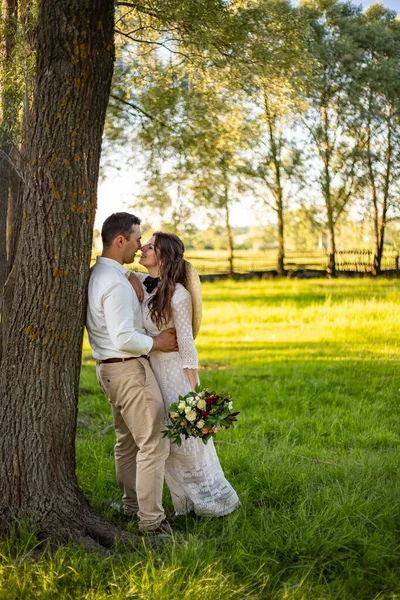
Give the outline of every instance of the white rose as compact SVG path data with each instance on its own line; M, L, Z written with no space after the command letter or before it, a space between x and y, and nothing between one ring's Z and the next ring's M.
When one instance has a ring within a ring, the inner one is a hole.
M185 409L186 405L184 402L179 402L178 405L178 410L182 410Z
M202 429L204 425L205 421L201 419L201 420L198 421L196 425L198 429Z
M199 399L199 401L197 403L197 407L201 410L205 410L207 405L204 399Z
M228 404L228 410L232 410L233 406L233 404L231 400Z
M187 420L191 422L195 421L196 417L197 419L197 415L196 411L192 410L189 411L191 412L187 412L186 415Z
M185 409L185 413L186 415L191 412L192 412L192 410L191 406L186 406Z

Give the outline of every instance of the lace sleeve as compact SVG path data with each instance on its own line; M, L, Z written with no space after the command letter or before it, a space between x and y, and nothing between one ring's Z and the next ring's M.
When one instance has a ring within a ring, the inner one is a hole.
M179 352L182 362L183 368L198 369L198 357L194 342L192 326L192 303L190 293L183 287L177 288L172 299L172 309L174 325L176 329Z

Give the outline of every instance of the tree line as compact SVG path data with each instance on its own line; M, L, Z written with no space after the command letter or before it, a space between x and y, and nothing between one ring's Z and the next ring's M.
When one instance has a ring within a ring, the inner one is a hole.
M106 148L113 152L122 146L138 158L145 182L145 203L161 213L170 210L169 226L181 231L189 222L196 207L201 207L224 218L227 246L232 262L233 246L230 218L233 205L242 196L248 204L260 201L276 215L278 255L277 271L284 274L285 226L288 211L300 205L309 220L328 236L329 274L335 276L336 227L346 212L355 208L372 221L374 242L374 274L380 273L386 225L400 216L399 176L400 22L394 12L377 3L364 11L358 6L335 0L303 0L296 9L284 0L226 3L229 9L222 19L213 21L208 32L210 46L193 48L189 30L187 38L148 14L145 20L127 7L122 9L119 24L118 57L106 125Z

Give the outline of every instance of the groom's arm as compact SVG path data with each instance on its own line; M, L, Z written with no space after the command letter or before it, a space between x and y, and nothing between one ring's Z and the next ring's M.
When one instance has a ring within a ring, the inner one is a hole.
M153 338L153 346L151 350L152 351L173 352L177 352L178 350L176 331L174 328L170 328L161 332L159 335Z
M119 284L115 284L106 291L103 296L103 306L105 319L108 333L115 348L120 351L128 353L134 356L147 355L151 350L153 346L153 338L137 331L134 326L135 322L135 317L132 299L133 290L124 282Z
M117 350L128 353L134 356L148 355L152 351L175 352L178 350L175 329L168 329L155 338L141 333L136 330L134 326L135 318L133 307L132 298L133 290L125 284L115 284L103 295L103 301L104 313L108 332L112 342Z

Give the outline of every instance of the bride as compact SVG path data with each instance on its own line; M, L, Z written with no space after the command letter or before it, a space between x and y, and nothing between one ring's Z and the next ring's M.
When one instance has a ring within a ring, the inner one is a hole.
M179 351L174 353L152 352L150 356L150 362L162 393L166 409L182 395L194 390L198 380L198 362L193 333L192 316L196 336L200 324L201 312L201 291L199 279L195 270L184 258L184 246L179 236L158 232L142 248L142 253L139 263L147 269L149 276L141 273L135 273L145 289L142 307L144 325L149 335L156 336L166 328L175 327L177 336ZM219 517L230 513L240 504L237 494L225 477L218 459L212 438L205 444L198 438L192 437L182 442L181 448L171 443L170 454L165 465L165 479L170 490L176 516L192 511L199 515ZM185 287L191 288L192 294Z

